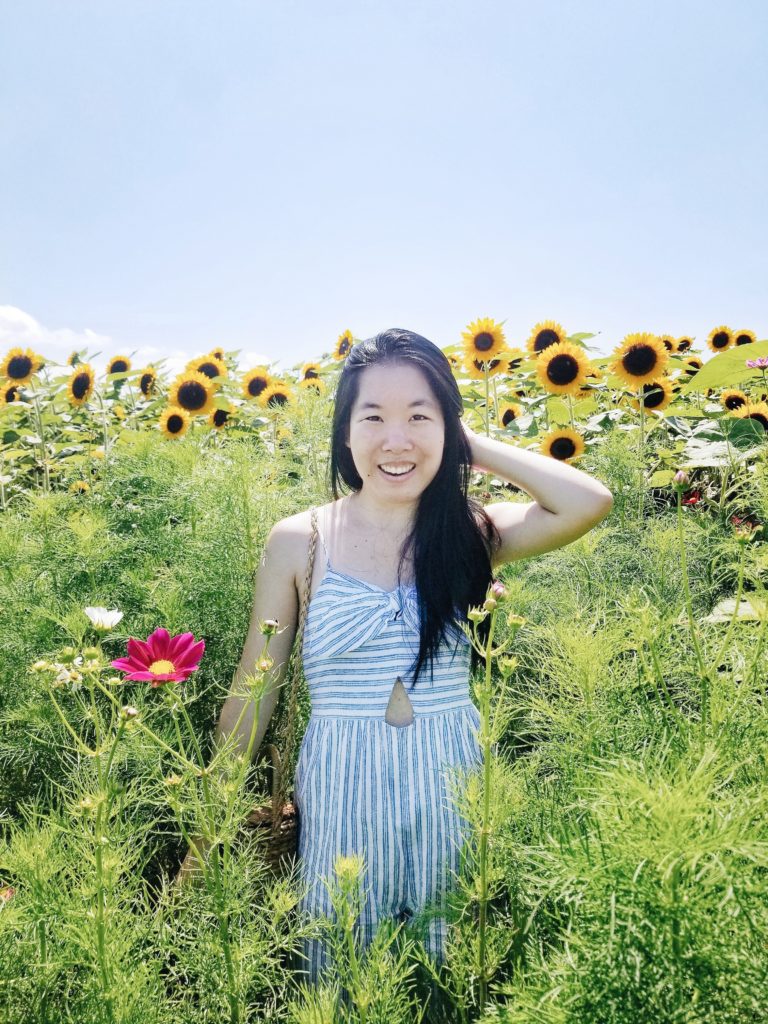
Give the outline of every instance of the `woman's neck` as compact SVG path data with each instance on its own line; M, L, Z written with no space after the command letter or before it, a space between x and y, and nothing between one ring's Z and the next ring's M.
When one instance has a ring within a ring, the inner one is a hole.
M363 529L391 537L393 540L402 542L412 529L417 508L417 503L392 505L383 506L372 500L362 490L349 495L345 500L356 523Z

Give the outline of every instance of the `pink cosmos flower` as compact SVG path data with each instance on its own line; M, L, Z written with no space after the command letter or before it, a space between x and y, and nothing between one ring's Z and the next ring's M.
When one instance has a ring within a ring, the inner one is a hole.
M751 359L746 360L746 366L749 368L759 368L761 369L768 368L768 357L762 356L753 360Z
M111 666L127 674L126 679L133 681L149 681L154 689L169 681L185 681L191 673L197 669L205 648L205 642L201 640L195 643L193 633L185 633L171 637L166 629L158 628L144 641L132 638L127 641L128 657L111 661Z

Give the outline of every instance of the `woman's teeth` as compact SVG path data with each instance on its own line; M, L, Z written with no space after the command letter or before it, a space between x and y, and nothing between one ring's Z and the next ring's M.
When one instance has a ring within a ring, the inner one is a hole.
M414 464L406 464L404 465L380 465L380 469L388 475L393 476L402 476L409 472L414 468Z

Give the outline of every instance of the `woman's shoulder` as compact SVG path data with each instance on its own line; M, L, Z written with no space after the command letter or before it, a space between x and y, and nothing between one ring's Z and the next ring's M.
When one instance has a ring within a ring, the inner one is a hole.
M307 548L310 540L312 529L312 508L306 510L278 521L271 529L268 540L268 545L276 551L281 552L284 558L294 563L297 571L306 564ZM327 515L337 502L331 502L326 504L314 507L318 514L318 522L322 530L322 522L327 520Z

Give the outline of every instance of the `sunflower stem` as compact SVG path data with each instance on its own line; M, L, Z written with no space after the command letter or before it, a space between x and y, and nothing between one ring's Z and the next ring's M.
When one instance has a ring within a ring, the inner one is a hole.
M699 667L701 687L701 722L704 736L707 730L709 715L709 691L710 681L708 669L704 662L700 646L693 612L687 565L682 512L682 488L678 486L676 490L677 500L678 538L680 553L685 600L692 641Z
M41 452L40 457L43 470L43 490L46 495L50 492L50 480L46 450L43 421L37 392L33 390L33 404L35 409L36 419L36 427L40 445Z

